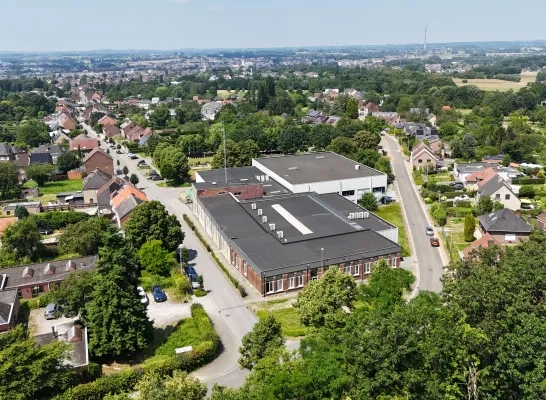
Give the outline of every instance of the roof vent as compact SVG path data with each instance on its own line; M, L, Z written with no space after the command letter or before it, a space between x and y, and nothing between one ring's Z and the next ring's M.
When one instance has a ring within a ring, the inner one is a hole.
M355 170L360 170L360 166L361 167L359 164L355 164Z
M248 178L241 178L240 181L248 181Z
M252 203L251 205L251 209L254 210L255 210L257 206L256 203Z
M70 260L66 263L65 272L75 271L76 269L76 265L74 261Z
M33 277L34 271L33 269L27 266L28 267L25 267L22 274L22 278L29 278Z
M296 170L299 168L297 167L290 167L287 169L292 170Z
M259 209L257 210L258 216L261 216L263 214L263 210L261 209Z
M273 231L274 230L276 229L275 224L276 223L270 223L269 225L269 229Z
M284 237L283 232L284 231L277 231L277 235L279 239Z
M216 185L217 183L216 182L212 182L212 185Z
M67 342L78 342L82 341L82 329L76 326L74 326L68 331L67 336Z
M49 263L45 266L44 270L44 274L46 275L50 275L55 273L55 267L50 264L52 263Z
M262 216L262 223L267 223L267 216Z
M350 213L349 215L349 219L355 219L355 213Z

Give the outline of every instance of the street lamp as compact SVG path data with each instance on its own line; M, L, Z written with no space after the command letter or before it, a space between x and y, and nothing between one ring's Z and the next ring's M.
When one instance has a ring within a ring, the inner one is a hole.
M179 252L180 266L180 270L181 274L183 274L182 257L182 251L184 247L183 244L179 244L178 248Z

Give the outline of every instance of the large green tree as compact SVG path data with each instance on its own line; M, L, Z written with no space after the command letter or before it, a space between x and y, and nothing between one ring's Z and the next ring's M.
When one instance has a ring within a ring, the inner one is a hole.
M95 284L96 272L82 270L71 273L60 285L56 290L52 291L53 297L57 304L62 304L63 308L63 312L67 315L76 315L81 314L85 319L86 303L92 294Z
M161 240L150 240L142 245L138 253L141 265L145 270L154 275L168 276L172 267L176 265L176 261L174 258L173 253L163 248L163 244Z
M166 143L160 143L155 150L153 157L154 163L160 171L162 176L167 179L180 183L186 182L189 178L189 167L187 158L180 148Z
M28 258L33 261L37 261L43 253L44 246L41 242L41 234L34 218L25 218L12 225L7 227L2 236L2 249L9 253L13 254L18 258Z
M49 180L51 175L56 168L51 164L35 164L33 165L29 165L26 169L26 173L27 177L33 180L40 186L44 186L47 181Z
M164 206L159 201L149 201L143 203L136 207L132 214L131 218L126 224L124 228L126 238L134 245L136 249L140 249L144 243L153 240L160 240L167 251L173 252L184 241L184 236L179 220L173 215L168 213Z
M20 190L19 181L19 174L17 166L13 162L0 161L0 190L2 198L8 198L12 196L17 194Z
M97 254L100 247L104 244L105 236L118 230L111 225L107 219L103 217L95 217L87 220L83 221L67 226L59 237L59 249L61 253L76 253L84 256Z
M378 209L378 205L377 200L374 194L372 193L366 193L362 195L360 199L358 199L358 204L362 207L372 212L377 210Z
M18 127L16 136L17 138L17 142L24 143L29 146L33 147L37 147L42 144L51 143L51 138L49 134L47 126L43 122L33 119L22 121Z
M239 348L240 357L238 361L241 367L250 370L262 359L270 355L275 350L281 348L284 344L284 339L282 335L281 326L272 314L268 314L266 317L262 318L254 325L253 330L245 335L242 340L242 347Z
M66 151L58 156L56 164L57 164L57 168L61 171L65 173L71 170L76 169L81 166L81 161L76 154L70 151Z
M358 118L359 112L358 105L357 101L353 98L352 97L348 99L346 107L346 114L349 118L354 119Z
M161 106L161 107L156 108L151 115L150 118L154 128L158 128L159 129L164 128L168 125L167 124L171 117L170 114L169 108L165 106Z
M318 280L310 281L298 294L297 300L294 305L301 321L304 325L319 328L324 326L333 328L338 327L343 325L349 311L354 308L354 301L356 298L356 286L352 276L341 271L337 266L333 266Z
M358 131L354 137L354 141L358 149L371 149L376 150L379 144L380 140L380 135L371 132L363 131Z
M44 346L37 346L34 338L28 335L21 324L0 336L0 386L0 399L27 400L49 398L67 388L74 378L74 370L64 363L69 354L67 344L56 341Z
M157 374L145 374L136 387L138 394L137 399L142 400L203 400L207 392L207 386L196 379L189 377L187 372L178 370L173 372L173 376L162 377Z

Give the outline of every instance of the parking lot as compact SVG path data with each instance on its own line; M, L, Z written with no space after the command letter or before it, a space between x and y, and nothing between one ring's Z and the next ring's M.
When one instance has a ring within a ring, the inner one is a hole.
M44 312L45 308L35 309L30 311L29 326L33 336L49 333L52 333L52 329L55 325L72 321L72 318L61 317L56 319L46 320L44 316Z
M191 317L191 310L190 312L191 303L177 303L170 300L159 303L155 303L150 293L148 293L149 302L148 307L148 318L154 321L154 327L158 328L177 323L179 320Z

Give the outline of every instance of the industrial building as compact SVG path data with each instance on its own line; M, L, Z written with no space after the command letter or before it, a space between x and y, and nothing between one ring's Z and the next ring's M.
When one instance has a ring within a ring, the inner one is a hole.
M270 196L244 200L230 191L223 194L196 196L193 203L193 210L199 221L213 241L233 267L263 296L300 289L311 280L317 279L331 266L339 268L351 275L357 280L363 280L368 277L374 265L381 259L385 259L393 267L399 267L401 250L397 242L399 229L337 194L304 193Z

